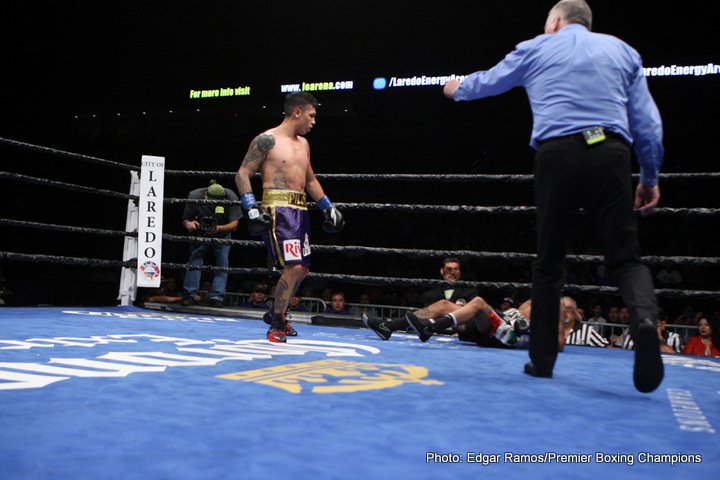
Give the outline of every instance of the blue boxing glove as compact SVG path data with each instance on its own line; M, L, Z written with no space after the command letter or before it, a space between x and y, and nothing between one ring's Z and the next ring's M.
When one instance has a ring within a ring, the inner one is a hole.
M344 227L345 222L344 221L343 216L340 211L335 208L330 201L327 196L323 196L317 203L317 205L323 213L324 219L322 226L323 230L328 233L339 233Z
M272 225L272 220L269 214L260 211L257 206L257 202L252 192L249 192L241 195L242 206L247 223L249 233L254 236L258 236L270 229Z

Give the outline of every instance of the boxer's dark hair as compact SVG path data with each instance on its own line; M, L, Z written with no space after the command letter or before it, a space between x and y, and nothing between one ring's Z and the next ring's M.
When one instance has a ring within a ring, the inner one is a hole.
M312 106L317 108L318 102L316 98L311 94L307 92L296 92L288 94L285 98L283 109L285 117L291 116L294 109L298 107L302 109L307 106Z

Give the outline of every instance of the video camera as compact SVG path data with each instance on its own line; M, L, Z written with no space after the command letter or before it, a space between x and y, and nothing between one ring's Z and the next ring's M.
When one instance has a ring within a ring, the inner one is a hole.
M217 232L218 221L217 218L213 216L203 216L198 218L199 225L198 229L201 234L206 235L211 235Z

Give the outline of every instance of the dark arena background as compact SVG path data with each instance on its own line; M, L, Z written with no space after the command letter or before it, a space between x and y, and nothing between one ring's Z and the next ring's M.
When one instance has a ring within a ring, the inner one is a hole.
M0 142L2 202L0 264L0 478L388 478L402 474L419 478L606 478L690 478L720 471L720 360L664 354L666 381L646 397L634 391L630 377L631 351L568 346L553 381L526 378L521 373L526 351L482 349L437 335L425 345L410 333L384 343L358 322L308 321L287 353L265 343L265 324L234 309L147 309L140 289L134 305L118 305L131 172L145 155L165 157L163 275L181 283L190 245L180 221L187 192L215 180L235 190L233 177L253 137L281 122L283 96L292 90L310 90L320 101L316 126L309 135L313 166L327 194L344 213L348 225L339 235L322 232L320 214L312 210L313 270L300 289L306 297L320 297L325 289L344 292L350 304L366 293L375 307L397 312L417 305L420 292L438 284L442 258L457 255L463 260L463 274L495 308L505 296L519 302L529 297L530 270L535 250L530 107L523 89L475 102L455 103L442 96L442 79L492 67L519 42L540 34L552 1L317 1L303 2L269 1L19 2L4 6L0 22L3 47ZM594 1L594 31L616 35L639 51L664 125L665 158L660 181L662 199L657 213L638 219L642 254L652 272L664 314L681 335L694 334L694 313L703 312L720 329L720 172L717 155L720 90L720 35L713 14L667 1ZM569 251L567 291L589 315L592 305L617 306L621 299L605 277L589 221L580 214ZM228 292L242 299L258 281L275 282L263 249L241 220L230 255Z

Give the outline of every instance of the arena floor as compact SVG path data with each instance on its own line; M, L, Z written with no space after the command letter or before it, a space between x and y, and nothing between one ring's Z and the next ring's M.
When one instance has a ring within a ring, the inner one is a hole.
M666 377L660 388L651 394L636 393L631 380L632 351L570 347L560 356L553 380L531 378L521 373L526 351L483 349L448 338L435 337L425 344L404 333L384 343L369 330L297 324L300 335L282 346L264 341L266 325L258 320L150 311L131 307L99 308L0 308L0 479L148 479L485 478L523 479L564 478L710 478L720 472L720 359L665 355Z

